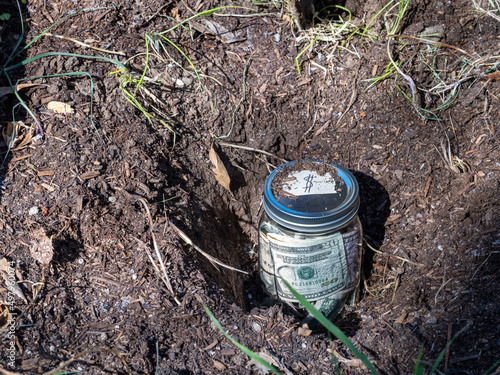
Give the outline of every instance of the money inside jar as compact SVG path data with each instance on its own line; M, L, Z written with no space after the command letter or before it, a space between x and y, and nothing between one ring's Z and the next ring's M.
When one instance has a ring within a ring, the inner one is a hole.
M285 279L296 290L325 315L332 319L341 311L350 296L350 303L355 299L358 288L362 248L362 230L357 213L359 206L359 189L356 179L348 170L336 164L315 160L307 159L284 164L271 173L265 181L263 203L264 211L259 224L259 255L260 275L265 291L274 298L292 305L300 311L302 307L284 283Z

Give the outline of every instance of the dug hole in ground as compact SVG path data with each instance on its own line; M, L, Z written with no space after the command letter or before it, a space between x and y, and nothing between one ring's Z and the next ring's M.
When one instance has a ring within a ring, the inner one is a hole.
M334 354L342 374L364 374L369 372L345 346L322 331L300 332L300 321L282 311L281 305L266 306L257 271L257 230L264 180L273 168L291 159L314 158L332 161L353 171L360 185L360 214L366 242L362 299L336 323L382 375L412 373L422 346L422 365L428 370L448 344L457 335L437 369L446 374L483 374L500 359L499 251L500 243L499 61L500 12L493 1L349 1L316 5L302 22L292 3L253 4L249 2L126 0L118 4L102 0L30 2L21 5L25 31L21 48L70 13L89 8L61 21L2 69L1 87L9 86L5 73L13 80L78 72L86 74L28 79L17 89L34 119L7 88L0 98L3 137L0 179L1 368L16 373L56 372L166 374L252 374L263 371L215 328L202 306L206 304L230 336L257 353L263 353L285 374L335 374ZM0 20L2 66L22 35L16 2L3 5L10 18ZM71 53L81 56L48 55L7 71L7 67L48 52ZM215 174L212 148L228 175ZM214 261L245 271L247 275L221 267ZM36 137L40 132L34 118L40 122L45 137ZM113 58L117 63L89 56ZM16 288L7 282L14 276Z

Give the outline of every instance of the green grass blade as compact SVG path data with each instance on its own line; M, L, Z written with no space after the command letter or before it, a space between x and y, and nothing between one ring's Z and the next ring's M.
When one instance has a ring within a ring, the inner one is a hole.
M413 373L415 375L423 375L424 369L424 368L420 366L420 362L422 357L424 347L423 344L420 348L416 363L415 364L414 370Z
M213 315L206 305L202 305L208 315L212 321L216 326L224 335L227 338L236 346L251 358L264 366L268 369L275 374L282 374L273 366L260 357L255 353L235 340L228 334L226 332L222 326L218 321Z
M487 371L482 374L483 375L487 375L492 371L499 365L500 365L500 360L499 360L495 362L491 367L486 370Z
M191 21L196 18L204 16L209 16L215 13L225 9L241 9L255 11L257 10L248 7L238 6L222 6L216 8L210 9L196 14L192 16L172 27L158 34L162 35L166 34Z
M134 91L134 97L136 96L137 92L140 88L142 85L148 68L149 58L149 44L148 39L149 38L145 37L146 57L145 63L145 67L142 73L141 77L138 82Z
M357 358L359 358L372 373L372 374L377 375L377 371L369 360L360 352L358 350L345 334L329 320L310 303L287 282L286 280L282 279L282 280L295 297L306 310L313 315L316 320L331 333L338 339L348 348L354 353Z
M175 48L188 62L192 68L201 86L201 79L198 72L196 68L192 62L186 54L173 42L169 39L164 36L162 36L162 38Z
M375 15L369 22L363 30L362 33L365 35L368 30L369 27L374 21L389 5L393 3L394 0L390 0L379 12L375 14Z
M108 7L84 8L69 14L65 16L46 29L36 36L33 40L28 43L9 60L10 61L21 53L28 48L45 34L51 30L54 27L62 22L68 18L73 16L81 12L94 11L107 9L112 8L116 8L116 6L110 6ZM22 40L22 33L21 36L20 40Z
M456 334L454 336L448 343L441 353L440 354L433 365L429 373L429 374L433 374L434 373L444 357L447 351L457 337L462 333L469 328L469 324L463 328Z
M19 103L27 112L30 116L34 120L38 127L41 135L43 136L43 130L41 124L33 113L28 106L20 96L16 89L12 83L8 74L4 70L4 75L5 75L8 81L8 83L17 99Z
M101 56L83 55L71 53L55 52L47 52L24 60L14 65L8 67L3 70L6 72L25 66L30 63L42 58L53 56L61 56L74 57L86 59L96 59L101 60L112 63L118 66L123 69L126 69L125 65L118 61L114 59Z
M65 76L79 76L83 75L89 77L90 81L90 121L101 142L103 142L103 140L98 130L98 129L93 120L93 101L94 85L92 77L88 72L67 72L69 73L64 73L49 75L31 77L20 79L16 82L18 83L22 81L35 79L42 78L51 78ZM30 112L32 111L27 110Z
M9 56L6 60L2 67L2 70L6 69L5 68L9 63L11 61L15 58L20 51L17 54L16 52L18 49L24 38L24 21L23 21L21 5L20 6L19 0L16 1L18 7L19 15L21 26L21 33L15 45L15 46Z
M301 76L301 72L299 62L298 60L318 39L320 34L318 32L318 34L314 39L313 41L312 41L298 54L295 59L298 72L298 75Z

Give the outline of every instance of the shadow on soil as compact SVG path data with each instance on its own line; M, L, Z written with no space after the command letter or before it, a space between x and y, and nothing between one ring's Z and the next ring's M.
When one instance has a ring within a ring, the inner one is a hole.
M15 85L17 80L24 77L25 71L23 67L5 73L5 69L18 63L28 57L24 51L16 57L12 58L16 53L24 48L25 44L24 38L27 34L29 29L25 23L24 28L24 35L19 13L19 9L15 2L11 3L2 3L3 7L0 14L4 20L0 21L0 60L2 66L0 76L0 88L8 90L9 86L9 82L6 77L7 73L12 84ZM15 121L21 121L26 119L26 113L18 104L19 102L13 93L8 91L0 93L0 117L2 121L0 124L0 205L2 202L2 197L4 186L8 179L7 174L12 154L8 146L10 136L7 129L8 123ZM21 11L24 18L28 17L26 6L21 4ZM22 38L21 42L18 41Z

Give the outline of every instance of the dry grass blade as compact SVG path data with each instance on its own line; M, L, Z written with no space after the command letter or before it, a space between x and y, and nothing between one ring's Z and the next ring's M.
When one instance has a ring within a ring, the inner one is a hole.
M436 149L440 155L444 162L447 167L454 172L459 174L462 173L470 173L471 169L469 165L464 161L458 157L452 155L449 139L448 140L448 148L442 140L441 143L442 156L436 146Z
M149 250L143 242L138 240L139 244L144 244L144 247L153 266L168 289L172 295L175 301L179 306L181 303L176 296L172 287L168 274L167 274L165 265L157 244L155 235L153 231L154 225L149 208L145 199L139 196L129 193L125 190L121 188L117 188L115 189L125 193L128 198L134 198L141 202L144 205L150 226L150 230L157 260L160 266L159 269Z
M5 302L0 302L0 330L2 330L10 325L12 321L12 314L10 313L9 306L4 303Z
M174 299L178 305L181 305L180 301L176 297L171 284L170 280L168 276L164 262L159 250L153 230L154 225L146 200L143 198L137 197L139 201L143 204L146 210L150 225L150 230L157 259L161 267L162 274L162 279L174 298ZM156 269L156 266L151 256L150 255L150 259L155 267Z
M14 372L13 372L0 368L0 373L4 375L21 375L20 373Z
M191 240L185 233L172 223L169 224L185 242L190 245L197 251L208 259L217 269L216 265L238 272L245 274L248 274L248 272L243 271L225 264L218 260L214 257L210 255L194 244Z
M99 48L88 44L77 40L72 38L66 37L60 35L52 34L47 32L43 35L47 36L51 36L64 40L70 41L82 47L92 49L106 53L117 55L125 56L127 55L123 52L119 51L119 52Z
M129 367L121 354L116 351L112 349L102 348L90 348L80 353L75 355L74 357L67 361L60 364L57 368L47 372L43 373L43 375L54 375L63 373L63 369L68 366L72 363L79 360L84 356L91 353L97 353L101 352L110 353L114 355L120 359L124 366L127 374L131 375L132 373Z
M10 151L17 151L23 149L28 146L32 139L32 127L28 127L24 125L21 121L15 122L15 124L11 122L7 124L6 128L3 129L2 134L5 144L6 144L11 146ZM23 134L21 131L23 128L27 129Z
M386 253L376 249L373 247L365 240L366 245L373 251L378 254L396 258L404 262L415 265L420 267L424 265L423 264L414 262L402 257L392 254Z
M217 181L221 185L232 194L230 187L230 178L228 173L222 161L212 146L209 153L209 158L214 168L211 169Z
M263 154L280 160L286 163L288 160L279 157L269 152L263 150L250 147L241 145L232 144L224 142L217 143L221 146L225 146L244 150Z

